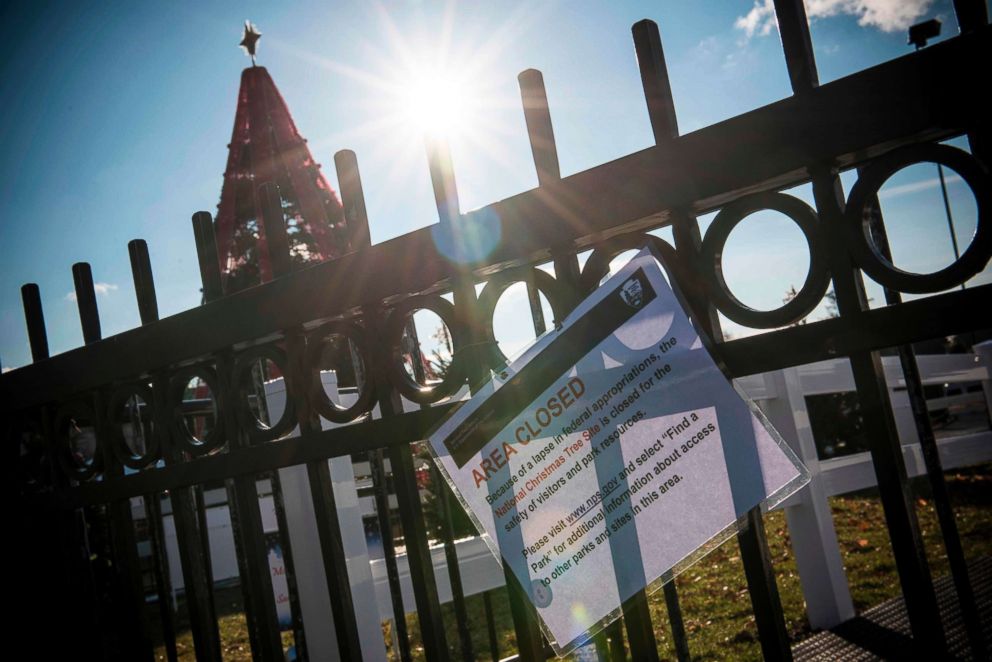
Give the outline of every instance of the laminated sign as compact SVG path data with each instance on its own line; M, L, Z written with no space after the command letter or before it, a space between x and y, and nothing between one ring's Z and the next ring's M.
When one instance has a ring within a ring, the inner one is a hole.
M736 521L761 502L781 502L808 481L807 472L753 404L737 390L718 367L650 250L645 249L587 298L555 330L543 336L500 375L441 423L429 440L437 463L495 554L509 567L537 609L546 635L559 655L568 652L620 615L621 604L642 589L654 590L736 531Z

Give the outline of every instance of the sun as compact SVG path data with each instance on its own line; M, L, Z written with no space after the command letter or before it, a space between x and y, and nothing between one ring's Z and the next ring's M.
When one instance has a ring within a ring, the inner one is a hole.
M516 154L512 151L523 128L519 94L514 75L504 70L520 37L531 27L537 15L527 3L517 12L508 12L497 28L472 20L472 12L455 3L446 3L442 17L399 27L388 7L379 0L371 1L380 19L375 40L361 40L354 46L354 59L340 61L293 49L294 54L323 67L346 80L349 87L346 98L327 97L327 104L346 104L354 113L354 123L332 137L334 148L348 143L361 150L363 166L386 174L385 190L401 187L423 189L424 156L430 161L446 153L452 170L457 163L465 174L458 190L467 209L479 205L476 192L485 185L472 183L497 178L500 172L517 170Z
M422 135L451 138L463 134L472 124L473 97L471 87L463 76L449 68L433 67L422 67L408 76L396 89L397 113L414 132Z

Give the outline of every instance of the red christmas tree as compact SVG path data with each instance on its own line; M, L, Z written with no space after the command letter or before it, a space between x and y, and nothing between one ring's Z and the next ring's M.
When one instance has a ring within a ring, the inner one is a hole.
M225 293L232 293L272 279L272 274L259 202L259 187L268 181L278 185L287 227L288 241L293 262L302 264L327 260L348 252L348 240L342 207L337 195L323 175L294 123L286 104L266 69L254 65L255 45L259 35L252 25L246 24L244 45L252 57L253 66L243 70L234 125L215 226L218 252Z

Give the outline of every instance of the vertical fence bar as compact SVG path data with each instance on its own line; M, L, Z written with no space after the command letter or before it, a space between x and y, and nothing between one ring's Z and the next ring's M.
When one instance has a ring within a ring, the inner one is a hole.
M774 0L774 6L783 46L783 51L790 80L794 94L801 94L811 90L819 85L817 70L805 7L802 0Z
M408 662L412 659L396 555L383 452L378 449L367 452L370 468L377 519L382 542L397 642L401 662ZM360 250L371 245L369 222L356 154L350 150L341 150L335 154L335 165L346 219L350 227L355 228L352 241L352 248ZM384 381L376 385L382 416L402 412L402 405L397 394ZM363 310L362 317L371 328L379 313L375 310Z
M670 582L666 583L663 588L666 607L670 622L675 650L677 659L681 662L687 661L691 659L689 647L677 591L674 578Z
M490 596L491 590L487 590L482 593L484 612L487 629L487 635L491 659L496 662L500 659L499 654L499 645L495 627L494 615L493 613Z
M881 362L877 352L858 352L849 356L857 392L864 417L880 494L913 635L928 654L938 656L947 650L934 589L910 492L903 458L897 435ZM848 257L840 235L844 201L836 171L827 166L810 167L817 210L831 246L830 263L839 312L842 316L868 308L861 276ZM804 94L817 85L818 81L804 5L800 0L777 0L775 4L791 83L796 94Z
M560 181L561 177L556 145L547 96L542 73L535 69L528 69L518 74L518 80L524 112L525 121L539 185L544 186L551 186Z
M650 122L656 145L660 147L670 146L679 134L673 98L659 28L653 21L644 20L632 25L632 34ZM673 212L673 233L680 256L685 256L688 263L695 265L701 243L699 228L695 217L683 210ZM689 648L676 586L674 579L663 586L667 612L677 657L682 662L689 659ZM715 333L719 332L718 319L712 307L701 301L696 301L695 311L707 310L707 317L702 321L705 331L715 338ZM685 290L690 291L690 284L685 283Z
M281 546L290 607L292 620L292 629L294 641L294 648L298 659L309 659L302 616L302 608L297 581L296 566L289 526L279 471L275 470L269 474L271 488L275 514L279 531L279 541Z
M388 495L388 489L384 467L384 459L382 450L368 451L367 457L370 467L377 520L381 537L389 587L397 643L401 662L411 662L411 654L401 587L398 570Z
M336 171L352 250L359 250L371 245L370 231L359 169L356 154L351 150L339 150L334 156Z
M211 588L210 595L210 599L213 603L215 600L213 590L215 583L213 572L213 568L212 557L209 540L209 530L204 493L202 484L198 484L193 487L193 494L196 511L198 529L202 532L200 539L202 547L202 553L205 560L204 568L207 574L207 578L208 584ZM232 522L235 529L237 528L236 510L231 510ZM215 398L219 395L215 393Z
M528 69L518 74L518 82L531 151L539 185L548 191L548 196L554 196L561 179L560 168L550 111L542 73L535 69ZM522 658L544 659L545 655L543 641L536 610L524 592L518 588L518 582L507 580L506 584L509 592L510 605ZM581 299L578 261L572 246L552 247L552 257L556 279L561 285L566 311L570 311ZM539 295L532 281L529 277L526 286L536 336L545 330ZM541 311L539 318L535 311Z
M961 33L966 34L975 33L987 26L989 21L988 10L986 0L954 0L953 5ZM970 127L968 134L969 145L972 153L988 167L990 162L989 120L985 114L978 116L978 126Z
M626 656L624 640L624 629L619 619L607 627L607 633L610 655L612 660L625 660Z
M80 319L84 341L87 345L99 341L102 337L95 290L90 264L83 262L73 264L72 271L75 289L75 293Z
M239 551L239 568L246 620L248 626L253 659L274 662L284 658L268 560L268 549L265 539L258 494L256 474L238 475L228 480L229 507L232 523L232 531ZM233 359L227 351L217 355L221 409L230 453L248 447L248 441L235 410L238 388L234 382Z
M167 661L174 662L178 661L178 651L176 643L175 608L172 592L173 591L166 549L161 504L158 494L152 494L145 497L146 516L149 521L149 535L153 556L153 572L158 592L159 614L161 620L163 637Z
M390 447L388 454L407 553L411 582L413 586L423 646L428 660L448 660L447 646L432 560L426 535L418 488L415 478L411 450L403 445ZM402 413L402 406L398 396L389 385L386 353L378 352L369 358L375 363L373 368L380 409L384 418ZM381 344L386 341L381 332L384 325L383 312L376 310L365 311L375 338Z
M38 284L28 283L21 287L23 305L31 354L34 362L49 358L49 349L45 327L45 322Z
M467 611L457 552L454 542L454 531L452 511L452 500L449 494L449 488L436 466L431 464L431 481L437 492L437 499L441 529L440 533L443 542L456 621L456 627L460 641L462 657L466 662L472 662L475 658L471 635L469 628Z
M170 490L181 567L183 574L185 597L197 659L219 661L221 657L221 647L209 571L206 566L210 561L204 557L202 536L207 534L200 529L195 502L194 490L190 488L178 488ZM182 454L173 437L169 397L169 376L165 370L152 375L153 399L154 433L158 436L166 464L177 464L183 461ZM194 232L198 229L197 220L194 216ZM211 222L207 213L206 221Z
M142 325L151 323L159 319L159 314L152 270L147 243L139 238L128 242L129 256L139 315Z
M271 579L266 565L264 578L260 574L260 559L267 559L259 511L255 476L240 476L225 482L225 487L241 587L243 606L253 658L273 659L277 649L281 658L281 647L274 607L271 603ZM208 212L196 212L192 218L201 279L203 303L209 303L223 296L222 277L217 256L213 219ZM219 403L225 403L220 412L229 436L228 443L231 451L241 447L244 441L230 395L237 391L227 381L231 379L232 363L229 352L222 352L216 357L221 393L214 394ZM193 489L207 575L213 597L213 580L208 526L202 485L196 485ZM268 593L263 587L268 583Z
M555 189L560 183L560 169L547 96L542 73L538 70L528 69L518 75L518 79L530 146L539 184L549 190L549 195L555 195ZM552 255L556 278L565 299L564 306L566 315L577 305L582 298L578 260L573 247L553 247ZM623 655L622 636L618 620L615 624L602 631L595 637L595 646L601 658L609 656L619 660ZM529 302L536 335L541 335L546 329L538 291L534 285L532 279L528 278L527 285ZM640 604L625 618L644 619L645 602ZM609 637L612 632L615 640L620 642L619 657L615 646L611 652ZM644 648L649 660L651 644L646 644ZM642 633L645 628L635 625ZM647 619L650 624L649 613Z
M432 561L425 529L418 488L414 475L414 468L411 449L405 445L389 447L388 455L403 529L411 580L413 586L423 646L428 660L448 660L448 654L442 616ZM380 399L380 407L384 417L397 414L388 399ZM380 360L377 385L386 384L384 370ZM378 335L380 342L383 336Z
M204 302L208 302L218 299L223 293L222 278L218 262L217 249L212 217L208 212L203 211L194 213L192 220L199 267L201 276L202 288Z
M961 32L966 33L977 31L988 24L988 8L985 0L953 0L953 8L955 12Z
M454 544L448 486L441 478L436 466L432 465L432 479L436 489L441 527L439 533L444 550L458 635L463 659L471 661L474 657L460 569ZM446 144L438 142L428 144L428 156L432 171L432 181L442 225L447 222L449 229L451 220L459 214L457 191L454 182L450 157ZM456 315L466 316L475 298L475 292L471 279L463 273L456 280L454 298L456 305ZM419 357L420 349L412 314L407 327L414 343L415 351ZM413 363L414 372L418 379L423 378L421 361L415 357ZM464 328L476 322L462 318L461 323ZM478 382L479 377L473 377L469 379L470 386ZM437 177L439 167L445 174ZM471 365L469 372L475 370L477 366ZM469 339L470 348L476 343Z
M203 303L208 303L222 296L222 282L217 255L213 221L210 213L201 211L193 214L192 221L201 277ZM213 589L214 583L212 558L209 542L209 531L202 485L197 484L192 489L197 517L197 525L201 533L202 554L205 560L204 567L210 589L209 598L212 604L214 599ZM241 548L238 544L238 536L234 535L240 570L244 561ZM236 530L238 525L236 507L229 510L232 520L232 529ZM232 500L229 489L229 501Z
M883 370L878 352L861 352L849 355L871 453L879 491L913 636L918 643L922 654L938 659L947 650L934 588L910 491L902 452L897 435ZM844 201L836 171L824 166L812 168L814 198L829 241L830 264L839 311L842 317L868 307L860 275L849 258L840 235Z
M111 612L116 626L113 631L119 632L121 652L132 660L152 660L154 655L145 612L144 591L130 498L114 500L106 506L110 523L110 544L113 556L112 586L114 595ZM96 392L94 396L96 414L95 427L103 442L104 480L112 480L123 475L123 467L106 444L110 437L110 423L107 418L108 399L105 392Z
M949 565L968 639L975 659L984 659L987 653L980 616L958 530L930 417L921 376L915 354L911 345L900 345L898 351L909 400L919 438L920 447L932 492L932 497L943 537ZM871 202L872 223L871 236L881 255L891 262L892 258L880 205L876 196ZM895 305L903 302L899 292L883 287L887 305Z
M938 658L947 650L935 593L914 508L880 358L877 352L857 352L849 356L868 437L871 441L871 453L883 507L913 635L925 653ZM830 246L829 259L839 312L842 317L868 308L861 275L851 262L840 236L844 201L837 172L830 167L811 163L813 192L818 213ZM775 7L793 93L805 94L819 84L805 9L800 0L775 0Z
M490 376L486 360L486 354L479 343L485 337L477 310L477 299L471 272L466 265L470 258L462 252L464 245L461 239L460 208L454 171L447 143L438 136L427 140L428 164L440 223L444 231L450 234L457 258L465 261L455 279L453 291L456 319L464 334L467 346L462 350L465 354L469 389L473 394ZM524 660L544 660L544 647L535 609L509 567L504 564L504 571L520 656Z
M197 520L197 513L193 490L188 488L170 489L180 560L184 581L185 597L197 660L220 661L222 657L219 631L212 596L212 590L206 570L201 535ZM162 391L153 387L153 392L156 396L156 410L166 412L169 403ZM161 416L158 429L169 424L168 416ZM180 459L177 450L171 453L171 463L178 463ZM156 380L154 384L165 386L165 382Z
M260 510L256 475L241 475L230 480L232 524L237 521L234 532L240 548L243 565L241 570L246 616L252 638L253 658L263 660L280 660L284 658L268 560L268 552ZM246 432L234 409L240 392L233 369L234 362L230 352L222 352L216 357L225 407L225 427L228 431L228 442L232 451L249 447L249 443ZM262 221L269 251L289 258L286 234L280 207L278 221L283 227L276 237L270 236L266 204L270 202L266 196L273 194L266 187L274 189L272 185L263 184L259 191L259 199L262 203ZM203 253L209 255L210 236ZM221 279L219 273L209 279L214 282ZM279 205L278 191L274 191L276 204ZM284 273L289 272L287 263ZM207 280L203 288L207 291Z
M159 608L162 627L164 644L169 662L176 662L178 655L176 644L173 595L166 548L160 496L157 492L143 496L153 561L153 569L159 600ZM147 244L144 240L136 239L129 242L128 247L137 304L142 326L159 320L159 314L152 270ZM150 408L154 403L147 403Z
M81 510L64 510L52 501L29 503L27 509L18 508L17 512L22 518L22 530L32 532L26 541L27 566L38 570L26 595L29 606L37 598L37 613L47 613L65 624L67 640L52 640L52 654L63 651L67 654L99 656L102 651L93 640L93 634L98 628L93 604L95 597L85 536L79 535L85 525ZM49 358L49 348L39 288L37 284L27 283L21 289L24 313L33 363ZM58 466L54 429L54 407L45 404L40 410L50 484L56 491L69 487L69 482ZM30 628L29 635L47 636L50 630L36 631ZM38 522L50 522L52 526L38 527ZM38 620L28 617L27 623L34 625Z
M518 81L531 150L539 185L547 189L552 197L561 178L559 161L547 96L542 73L535 69L528 69L518 74ZM579 279L579 269L578 260L571 246L552 248L552 256L556 280L561 282L567 297L566 306L569 311L577 304L581 296L578 285ZM528 290L533 289L528 282Z
M113 567L111 578L111 620L123 626L104 630L105 637L112 632L121 632L119 652L130 659L152 660L153 652L145 618L143 591L130 499L119 499L107 504L106 516L109 520L110 545ZM72 269L76 296L85 345L97 342L102 338L100 321L91 269L88 263L81 262L73 265ZM95 415L94 424L100 443L104 480L112 480L123 475L123 467L117 460L109 446L111 437L107 413L107 398L104 390L97 390L93 396Z
M330 469L326 459L307 463L307 468L329 596L332 608L336 636L341 659L359 659L362 654L350 583ZM279 278L289 273L292 268L285 221L278 189L274 183L265 183L258 189L262 218L274 277ZM304 340L301 329L290 329L285 332L288 360L287 393L295 399L301 436L319 432L320 426L305 396L310 385L305 357Z

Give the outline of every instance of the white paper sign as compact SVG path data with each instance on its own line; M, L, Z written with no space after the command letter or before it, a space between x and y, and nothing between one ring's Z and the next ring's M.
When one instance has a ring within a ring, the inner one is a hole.
M620 615L619 606L642 588L654 589L734 532L737 519L764 500L781 501L808 481L807 472L751 403L738 393L712 359L650 251L645 249L576 308L558 329L542 337L501 375L446 419L429 439L436 460L495 554L507 563L537 608L549 640L560 655L569 651Z

